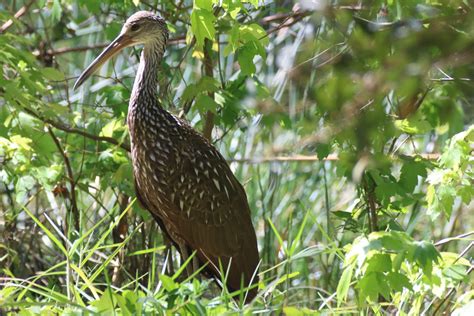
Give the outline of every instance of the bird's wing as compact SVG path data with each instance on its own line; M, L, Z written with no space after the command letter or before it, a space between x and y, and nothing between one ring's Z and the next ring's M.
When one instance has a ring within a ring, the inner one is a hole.
M196 250L202 262L210 261L215 273L218 274L219 260L225 268L231 260L228 282L228 287L234 290L240 288L240 280L242 273L244 277L244 284L248 285L257 267L259 260L255 231L252 224L246 193L242 186L234 176L227 163L217 150L199 135L182 143L180 162L178 171L179 177L170 182L170 191L174 193L171 199L175 209L171 218L173 229L187 244L191 249Z

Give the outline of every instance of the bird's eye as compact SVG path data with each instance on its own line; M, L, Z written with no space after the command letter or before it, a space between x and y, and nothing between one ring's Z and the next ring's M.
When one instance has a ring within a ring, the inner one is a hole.
M130 29L134 32L139 30L140 29L140 25L138 24L133 24Z

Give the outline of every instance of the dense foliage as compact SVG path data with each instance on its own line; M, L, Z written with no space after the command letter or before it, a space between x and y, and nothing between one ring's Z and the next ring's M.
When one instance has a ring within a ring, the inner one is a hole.
M461 315L474 310L473 266L474 130L474 5L468 0L276 1L240 0L122 1L29 0L0 2L0 178L0 312L45 313L159 313L218 314L231 311L289 314L350 313L418 315L446 312ZM172 36L160 75L159 96L166 109L181 116L214 141L247 191L261 256L259 295L253 303L242 307L210 280L187 278L176 251L168 252L153 218L136 203L129 155L128 131L125 122L128 100L141 49L126 49L76 92L71 89L76 77L118 33L127 16L140 9L155 11L166 19ZM174 275L163 274L167 265L174 266Z

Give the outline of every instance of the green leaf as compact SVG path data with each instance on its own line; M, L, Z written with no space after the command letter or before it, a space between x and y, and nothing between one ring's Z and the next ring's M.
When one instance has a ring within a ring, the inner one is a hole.
M199 91L196 86L195 84L190 84L185 88L181 97L182 102L186 102L190 101L195 98Z
M440 184L436 191L437 198L445 213L448 217L448 219L451 215L454 202L457 195L455 188L450 185Z
M401 292L404 288L411 290L412 286L409 279L404 275L398 272L390 272L387 274L387 278L391 288L395 291L397 292Z
M290 279L297 277L300 273L301 272L291 272L293 273L285 274L278 279L277 281L273 283L273 286L276 286L285 282Z
M255 23L254 23L247 25L243 25L239 27L239 34L240 40L244 42L245 43L250 41L254 41L259 42L263 45L268 45L269 43L269 39L265 30L259 25Z
M237 57L241 70L244 75L250 75L254 73L255 73L256 69L255 65L253 61L253 60L255 56L256 55L255 50L252 45L246 45L238 49L237 53Z
M212 2L214 1L208 0L194 0L193 7L194 9L198 8L199 9L203 9L208 11L212 11Z
M442 156L440 160L443 166L457 170L462 160L462 157L465 156L463 152L460 148L456 146L452 146L452 147L445 151Z
M387 272L391 270L392 268L392 262L391 258L389 254L377 253L373 255L366 262L367 266L366 273L373 272Z
M461 198L464 204L468 205L474 197L474 186L470 185L466 185L458 189L458 194Z
M285 244L283 240L283 239L279 233L277 229L269 217L267 217L267 220L270 225L271 228L277 238L278 241L280 246L283 250L286 256L287 250Z
M321 160L325 159L329 154L331 150L331 145L327 144L318 144L316 147L316 151L318 159Z
M346 300L352 277L356 262L355 260L354 262L350 264L351 265L345 267L337 286L337 294L338 306L344 301Z
M202 9L196 8L192 11L191 18L191 28L194 35L196 39L198 46L203 47L205 38L207 38L213 42L215 35L215 31L214 24L215 18L212 12Z
M239 41L240 35L240 29L238 24L236 23L231 29L228 33L228 44L224 49L224 56L228 56L231 53L236 51L241 45Z
M306 315L306 313L296 307L290 306L286 306L284 307L283 308L283 314L289 316L302 316Z
M256 8L258 8L259 4L259 0L242 0L242 2L246 2L250 3Z
M125 130L125 126L123 124L123 120L121 119L115 119L117 120L113 120L106 124L102 129L100 135L106 137L112 137L114 132L117 131L123 131Z
M33 188L36 183L35 179L31 176L30 175L26 175L26 176L21 177L17 182L15 186L16 196L15 195L16 201L17 203L22 204L24 203L26 198L29 191L33 189Z
M67 251L64 247L62 242L48 229L46 227L38 218L25 207L23 206L22 208L33 220L49 238L61 251L63 255L68 256L68 252Z
M239 0L223 0L222 2L222 6L227 12L230 15L232 19L235 19L242 8L241 1Z
M418 177L426 177L426 167L423 163L409 160L404 162L402 167L400 177L399 184L403 187L409 192L413 192L415 188L418 183Z
M146 254L150 253L159 252L162 250L166 249L166 247L167 246L164 245L160 246L152 248L141 250L136 251L131 253L128 253L127 256L133 256Z
M80 5L84 5L90 13L99 13L100 11L100 6L101 2L96 0L82 0Z
M195 102L195 108L201 112L202 113L206 113L204 112L210 111L214 113L217 113L218 104L210 97L209 96L204 94L200 94L197 98Z
M141 315L142 313L142 309L143 303L140 298L144 296L143 292L139 291L137 291L125 290L122 295L124 297L125 301L126 309L135 315Z
M373 302L379 301L378 300L378 296L380 292L379 285L380 287L379 281L377 278L377 274L375 273L371 273L364 275L357 283L356 287L360 289L360 301L361 303L365 300L367 299Z
M41 166L36 168L31 172L33 173L35 177L44 189L48 190L52 190L54 182L55 183L56 183L60 174L61 167L57 165L47 166Z
M454 252L442 252L440 253L444 265L449 265L458 264L463 265L467 267L470 267L471 265L470 261L468 259L461 257L459 257L459 254ZM464 240L464 238L463 238L452 237L448 238L442 240L444 241ZM466 238L466 240L472 239L470 238Z
M451 265L442 270L443 275L455 281L462 281L466 278L467 274L466 273L467 269L464 265L456 264L455 265Z
M398 184L398 183L390 181L391 180L387 180L377 185L375 189L375 193L378 199L386 205L386 204L390 203L390 199L394 196L401 192L400 188Z
M207 76L202 76L198 82L197 81L196 87L199 92L214 92L218 90L219 88L219 83L215 78Z
M393 232L384 233L384 234L381 238L382 244L385 249L392 251L399 252L404 250L408 247L410 242L411 242L410 237L407 236L405 232L401 232L391 231Z
M57 22L60 20L62 13L62 8L59 0L54 0L51 12L51 18L53 22Z
M431 130L432 126L427 121L417 117L401 120L397 120L394 122L395 126L403 132L407 133L408 134L422 134L427 132Z
M120 314L124 316L129 316L133 315L134 310L129 308L129 305L127 305L127 301L124 297L117 293L114 293L114 299L117 303L117 304L120 309Z
M406 251L401 252L397 253L393 259L392 264L394 272L395 271L399 271L401 268L402 264L404 261L406 257Z
M302 221L296 236L294 237L289 246L289 256L292 256L296 249L299 244L300 244L302 235L305 227L308 216L308 212L306 212L303 221Z
M32 141L30 138L23 137L19 135L14 135L10 137L11 142L14 143L24 150L29 151L31 150L31 146L30 145Z
M102 314L108 312L112 312L114 311L115 303L116 303L113 299L110 292L109 291L105 291L103 295L99 299L92 302L91 305L95 307L98 313Z
M166 275L162 274L160 274L159 277L165 289L169 292L170 292L178 288L178 287L177 283L174 282L172 278Z
M429 279L431 276L433 263L439 262L440 254L436 249L433 244L426 241L415 241L414 244L415 246L413 259L417 262Z
M42 69L41 70L42 75L47 79L53 81L63 81L65 78L64 74L55 68L49 67Z

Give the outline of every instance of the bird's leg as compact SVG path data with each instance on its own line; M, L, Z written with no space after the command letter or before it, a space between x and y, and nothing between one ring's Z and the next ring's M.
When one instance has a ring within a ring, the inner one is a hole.
M166 235L167 234L163 234L163 239L165 244L166 250L167 255L168 253L167 267L167 271L170 276L174 274L174 265L172 251L172 244L170 240Z
M193 257L192 261L192 265L193 271L194 272L198 271L199 267L198 258L196 254Z
M185 244L181 244L179 245L182 259L182 263L180 264L184 264L187 261L189 257L188 249ZM186 270L189 277L193 274L194 271L193 266L194 265L193 262L191 262L186 265Z

